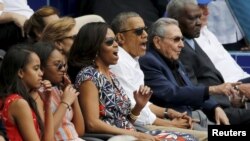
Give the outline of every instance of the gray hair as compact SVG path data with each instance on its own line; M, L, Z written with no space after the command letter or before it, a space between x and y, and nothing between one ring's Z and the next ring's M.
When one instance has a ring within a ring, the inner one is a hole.
M171 0L168 4L166 8L167 15L169 18L180 19L178 18L182 15L179 15L183 12L182 11L187 4L192 4L197 5L197 0Z
M167 26L174 25L179 26L178 21L174 19L170 18L161 18L159 19L151 25L151 27L149 33L149 41L150 47L153 43L153 38L156 36L164 37L166 33L167 32L165 27Z
M132 17L141 17L138 13L134 12L123 12L119 14L112 20L111 25L111 27L115 34L119 33L121 31L126 29L123 28L125 28L127 20L128 19Z

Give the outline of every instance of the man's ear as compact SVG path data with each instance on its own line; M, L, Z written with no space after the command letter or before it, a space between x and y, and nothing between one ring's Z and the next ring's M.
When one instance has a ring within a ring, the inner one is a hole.
M154 38L153 36L153 41L155 48L159 50L161 48L160 45L160 41L161 43L160 37L156 36Z
M20 77L21 79L25 76L24 75L23 69L19 69L18 72L19 79Z
M117 43L120 44L124 44L125 40L125 38L123 34L121 33L117 33L116 35Z

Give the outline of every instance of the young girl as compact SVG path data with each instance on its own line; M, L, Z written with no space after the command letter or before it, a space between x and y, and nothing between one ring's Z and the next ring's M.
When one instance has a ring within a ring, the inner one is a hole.
M53 86L52 89L52 104L51 106L54 117L54 122L55 140L59 141L66 140L77 141L81 141L83 140L77 136L83 136L84 132L84 123L82 113L78 101L77 97L79 93L74 89L66 75L66 62L65 57L58 49L54 48L51 43L42 42L38 42L33 45L33 50L37 53L41 60L41 67L44 73L44 79L50 80Z
M25 46L15 46L7 52L3 60L1 69L0 70L0 87L1 107L0 116L2 120L6 130L7 135L9 140L18 141L41 141L39 140L48 141L53 140L53 117L49 107L50 105L50 83L47 81L42 81L42 77L43 73L40 69L40 59L35 53L25 49ZM36 91L43 85L46 92L42 94L48 94L47 99L41 99L41 98ZM37 101L39 101L37 105Z

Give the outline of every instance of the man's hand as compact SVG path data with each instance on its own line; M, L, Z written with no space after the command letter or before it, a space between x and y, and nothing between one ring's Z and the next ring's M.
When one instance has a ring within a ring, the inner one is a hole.
M239 85L238 86L239 90L241 95L245 95L249 100L250 98L250 83L243 83Z

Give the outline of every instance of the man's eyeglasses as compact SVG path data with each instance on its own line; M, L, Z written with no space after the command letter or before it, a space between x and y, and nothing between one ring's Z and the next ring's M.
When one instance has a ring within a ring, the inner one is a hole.
M107 38L104 42L107 46L109 46L113 45L116 40L116 38L110 37L111 38Z
M146 27L140 27L138 28L126 30L123 30L119 32L122 33L130 31L134 31L133 34L134 32L137 36L141 36L143 33L144 30L146 33L148 28Z
M175 43L179 43L180 41L184 41L184 38L180 36L172 37L166 37L160 36L158 37L170 39L171 40Z

